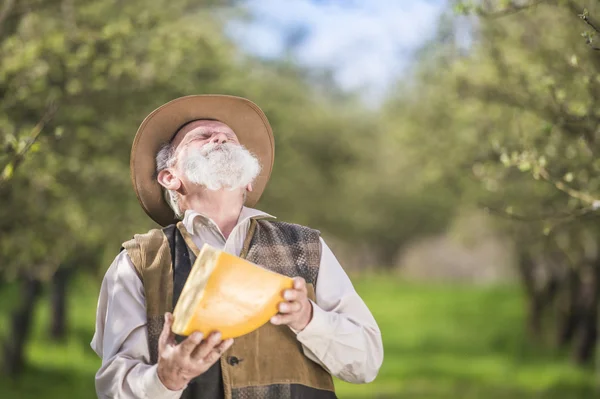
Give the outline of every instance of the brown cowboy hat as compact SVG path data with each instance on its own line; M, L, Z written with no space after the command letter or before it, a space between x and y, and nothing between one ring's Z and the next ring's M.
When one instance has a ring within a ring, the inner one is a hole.
M203 119L217 120L228 125L235 133L242 144L259 159L262 169L260 174L253 183L253 191L248 193L245 205L250 206L256 204L264 190L271 174L274 158L274 140L271 127L263 111L254 103L244 98L225 95L192 95L175 99L159 107L146 117L140 126L134 139L131 152L130 166L132 183L138 199L145 212L160 225L164 226L177 222L175 214L164 199L162 188L155 178L156 166L156 156L162 144L171 141L178 129L185 124L194 120Z

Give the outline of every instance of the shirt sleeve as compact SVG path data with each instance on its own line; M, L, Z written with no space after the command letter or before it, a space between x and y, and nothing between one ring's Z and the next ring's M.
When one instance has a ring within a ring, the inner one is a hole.
M147 337L145 300L143 286L127 253L123 250L115 259L106 273L101 286L98 302L95 331L91 344L92 348L103 361L95 377L96 392L98 397L102 399L114 398L125 399L142 398L165 399L179 399L183 391L171 391L163 385L157 374L157 366L149 364L149 354Z
M312 303L313 307L313 316L310 322L297 336L298 341L302 344L305 355L325 368L333 375L342 380L353 383L365 383L373 381L377 375L383 361L383 348L380 330L374 318L366 305L355 290L349 278L330 249L321 237L322 252L321 261L316 289L316 303Z

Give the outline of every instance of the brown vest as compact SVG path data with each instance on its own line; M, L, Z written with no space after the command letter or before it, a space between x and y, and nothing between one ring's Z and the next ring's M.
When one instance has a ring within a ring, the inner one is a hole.
M260 399L335 398L332 376L323 368L306 357L293 332L286 326L277 326L267 323L255 331L236 339L233 345L211 369L193 381L184 392L181 398L224 399ZM151 363L156 363L158 356L158 338L162 329L165 311L172 312L195 259L199 251L181 222L161 230L152 230L123 244L129 255L144 285L148 323L148 335ZM240 256L289 277L300 276L307 281L310 299L315 300L314 288L317 282L321 250L318 231L297 225L254 218L251 222L245 243Z

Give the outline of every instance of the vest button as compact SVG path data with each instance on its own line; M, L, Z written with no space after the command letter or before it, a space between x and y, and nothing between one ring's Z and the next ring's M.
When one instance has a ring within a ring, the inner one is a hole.
M227 359L228 364L232 366L236 366L240 361L237 357L233 356L229 356Z

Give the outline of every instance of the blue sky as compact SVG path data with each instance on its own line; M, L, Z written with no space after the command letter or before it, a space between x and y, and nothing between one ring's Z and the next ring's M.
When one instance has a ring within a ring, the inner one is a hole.
M446 0L249 0L245 3L252 18L250 22L237 21L229 26L229 32L244 49L259 56L270 58L285 55L291 56L303 65L332 69L337 82L344 88L364 90L367 96L382 94L391 81L400 75L410 59L412 53L435 32L437 19L447 4Z

